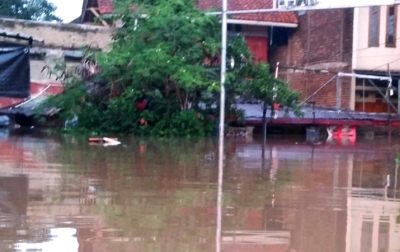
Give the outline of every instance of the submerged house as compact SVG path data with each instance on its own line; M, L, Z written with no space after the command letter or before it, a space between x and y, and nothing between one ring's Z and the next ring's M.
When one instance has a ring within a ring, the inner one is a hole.
M250 49L257 61L268 62L268 51L270 47L278 46L282 43L286 43L288 35L291 31L298 27L298 19L296 14L292 12L279 12L274 13L268 13L253 15L236 15L228 20L228 31L233 34L238 33L243 34ZM112 0L84 0L82 14L80 19L83 24L89 23L93 25L95 17L110 14L114 11ZM257 9L258 8L272 8L273 1L271 0L245 2L237 0L233 0L229 2L229 10ZM199 0L198 7L203 10L216 9L221 6L221 1ZM104 21L100 25L109 26L114 26Z
M232 15L228 20L228 30L231 34L240 33L244 36L250 49L257 61L269 62L274 72L278 61L280 66L278 70L279 76L290 84L293 89L301 92L301 100L305 99L339 71L351 72L352 66L353 9L339 9L333 10L298 12L278 12ZM112 0L85 0L81 19L81 23L93 23L95 17L109 14L113 12ZM244 10L273 8L273 0L247 1L229 0L228 10ZM318 106L331 107L336 106L336 94L335 85L331 85L312 98ZM341 102L341 108L352 108L351 93L351 79L342 79ZM203 10L212 9L219 9L222 1L198 0L198 7ZM100 25L113 26L104 22Z
M0 26L7 30L0 30L0 115L27 116L29 117L33 115L32 108L49 95L53 95L62 92L62 81L66 71L74 71L80 64L85 55L83 48L90 48L93 50L107 50L111 40L111 36L115 29L110 28L77 24L67 24L31 21L14 19L0 18ZM60 63L65 63L65 70L56 71L55 66Z
M301 105L310 105L305 110L306 117L301 120L295 116L288 120L283 110L274 118L270 117L270 123L283 124L308 124L366 126L400 126L399 105L398 81L400 77L400 61L397 57L397 6L382 6L336 9L306 10L232 15L228 16L228 32L232 34L242 33L256 61L268 62L272 71L289 84L291 89L299 92ZM114 12L112 0L85 0L80 23L94 23L94 18ZM247 1L232 0L228 1L228 10L248 10L273 8L273 0ZM250 110L246 104L239 108L246 109L246 122L259 126L262 112L260 105L255 105ZM221 0L197 0L198 7L203 10L220 9ZM101 22L102 26L115 26L116 24Z

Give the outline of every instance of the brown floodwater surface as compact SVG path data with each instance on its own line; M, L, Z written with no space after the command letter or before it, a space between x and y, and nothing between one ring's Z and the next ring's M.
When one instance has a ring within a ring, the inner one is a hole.
M122 138L120 146L89 145L86 138L29 133L25 134L11 134L1 130L0 135L0 252L17 251L92 252L201 252L216 251L218 167L218 144L215 139L195 140L181 139L167 140L140 138ZM263 148L260 139L226 139L222 215L222 239L219 245L222 252L400 252L400 175L395 159L400 152L400 139L367 141L359 140L354 144L347 142L312 145L303 143L301 139L268 139L267 145Z

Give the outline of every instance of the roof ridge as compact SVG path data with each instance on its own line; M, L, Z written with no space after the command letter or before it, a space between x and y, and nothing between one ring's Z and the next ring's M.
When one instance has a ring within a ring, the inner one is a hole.
M297 15L293 12L272 12L268 13L250 14L245 14L235 15L233 19L266 22L283 23L298 24L298 20ZM261 9L272 8L272 0L230 0L228 10L242 10ZM98 5L99 11L102 14L109 14L114 11L113 0L96 0ZM202 10L213 9L217 8L221 6L221 0L198 0L198 7Z

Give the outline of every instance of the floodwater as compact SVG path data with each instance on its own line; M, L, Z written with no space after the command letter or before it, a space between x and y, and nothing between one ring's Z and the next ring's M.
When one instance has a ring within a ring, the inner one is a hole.
M386 140L328 143L313 145L304 144L301 139L269 139L262 156L263 149L259 139L227 139L225 150L225 162L222 207L217 204L218 157L216 140L163 140L130 138L122 139L123 146L90 146L86 140L69 136L50 136L42 134L9 134L3 131L0 135L0 251L115 252L155 251L170 252L200 252L218 251L216 247L225 252L331 252L393 252L400 251L400 214L399 171L395 159L400 151L400 140L392 139L391 144ZM216 244L217 217L218 207L222 210L222 241Z

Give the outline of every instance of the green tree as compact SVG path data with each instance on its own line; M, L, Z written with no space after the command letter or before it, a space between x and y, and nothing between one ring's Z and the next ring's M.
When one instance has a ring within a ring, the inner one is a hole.
M243 82L239 87L238 90L240 90L242 95L247 98L262 101L264 105L263 111L264 139L264 143L265 143L267 131L266 115L267 107L271 107L271 112L274 113L275 108L274 104L278 104L280 107L284 107L293 109L296 115L301 115L301 112L297 102L298 98L298 93L290 90L288 84L272 75L269 68L269 64L261 63L254 66L251 72L250 77L247 82Z
M251 72L250 77L246 82L242 82L238 90L240 90L243 96L251 99L255 99L261 101L267 105L273 107L273 104L276 103L282 106L290 107L296 109L297 105L298 93L290 91L288 84L280 79L274 77L271 73L268 64L264 63L259 63L253 67Z
M47 0L2 0L0 3L0 15L3 16L15 18L19 19L23 19L39 21L63 21L58 17L53 14L57 8L55 5Z
M100 70L98 74L85 79L85 82L68 81L67 88L63 95L49 100L48 105L61 107L65 119L78 115L79 127L92 131L102 131L139 134L196 136L209 134L213 129L214 122L208 118L218 116L220 76L221 27L219 17L208 15L198 9L193 0L117 0L115 3L116 9L111 19L122 21L123 26L114 36L110 52L93 54L93 58L97 63ZM271 77L268 70L265 76L254 74L262 65L253 65L251 54L242 35L232 35L228 37L227 87L227 111L234 106L234 97L241 92L248 78L252 76L260 83Z

